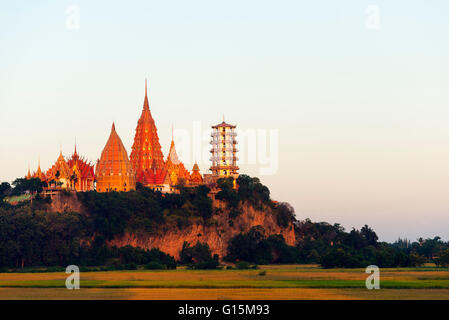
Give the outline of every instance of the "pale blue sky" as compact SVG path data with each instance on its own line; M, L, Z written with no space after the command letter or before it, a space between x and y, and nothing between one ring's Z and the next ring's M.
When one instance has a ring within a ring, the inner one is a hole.
M194 121L200 121L204 129L220 121L224 111L227 120L242 129L279 129L279 169L275 175L260 177L270 188L274 198L294 204L298 218L341 223L348 229L369 223L384 240L392 241L399 236L413 239L437 235L449 240L449 40L449 1L442 0L251 1L0 1L0 180L11 180L26 173L29 161L34 170L40 157L43 170L56 160L61 145L65 155L71 153L76 136L79 151L93 161L98 158L109 134L112 120L129 152L143 101L144 78L149 77L150 106L165 154L170 143L171 126L191 132ZM380 10L380 31L365 28L366 7L376 4ZM80 7L80 29L71 31L66 26L66 9L73 4ZM242 172L258 176L258 165L242 165ZM199 165L204 173L210 164L204 162Z

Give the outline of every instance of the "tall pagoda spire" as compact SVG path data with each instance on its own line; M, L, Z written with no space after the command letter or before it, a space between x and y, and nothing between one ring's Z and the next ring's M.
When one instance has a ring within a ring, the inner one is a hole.
M145 95L143 109L137 124L132 150L130 156L130 160L136 173L137 181L146 185L151 184L151 180L148 175L149 172L154 176L155 171L157 176L162 176L162 170L164 166L164 161L154 119L151 114L148 101L147 86L147 80L145 80Z
M145 91L144 106L143 104L144 111L145 109L149 110L149 105L147 91L147 80L145 77Z

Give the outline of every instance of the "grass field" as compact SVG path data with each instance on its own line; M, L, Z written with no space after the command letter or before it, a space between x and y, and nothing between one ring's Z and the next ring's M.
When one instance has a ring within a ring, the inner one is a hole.
M381 269L380 280L381 290L366 290L365 285L366 274L364 269L321 269L317 266L303 265L271 265L261 267L257 270L192 270L182 269L162 271L146 271L142 270L132 271L81 272L80 290L68 290L64 287L67 274L62 272L52 273L0 273L0 299L191 299L195 300L206 299L449 299L449 269L438 269L430 267L414 268Z

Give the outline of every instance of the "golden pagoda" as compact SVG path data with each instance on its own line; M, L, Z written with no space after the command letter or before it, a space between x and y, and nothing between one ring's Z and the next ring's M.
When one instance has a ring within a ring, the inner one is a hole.
M97 180L96 189L98 192L121 191L125 191L134 190L136 185L136 180L135 173L129 160L127 152L122 142L115 129L115 124L113 123L109 138L102 152L101 157L98 161L96 166L95 175Z
M189 171L185 168L183 164L179 159L176 151L174 142L172 133L172 139L170 148L169 153L167 157L165 168L167 174L170 182L170 185L174 186L178 184L179 182L184 181L186 184L189 183L190 175Z
M189 180L189 184L192 186L197 186L203 184L203 179L201 173L200 175L200 170L198 165L195 161L194 167L193 165L192 173Z
M155 123L150 111L147 93L147 83L145 79L145 95L142 113L138 121L130 158L131 163L136 175L136 181L142 183L143 185L152 187L161 185L165 183L164 161Z

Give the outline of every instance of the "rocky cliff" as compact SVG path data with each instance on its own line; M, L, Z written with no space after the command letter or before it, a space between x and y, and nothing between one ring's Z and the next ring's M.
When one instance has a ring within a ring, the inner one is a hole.
M276 219L269 208L262 210L255 210L252 206L244 205L239 208L241 213L238 217L233 219L232 227L230 224L225 204L216 200L213 206L223 209L223 213L213 216L217 223L212 226L205 226L202 224L194 224L182 230L176 229L167 231L163 236L138 236L134 234L127 233L123 236L110 241L110 245L123 246L129 245L146 249L157 248L173 256L178 260L180 251L185 240L194 246L197 242L207 243L211 249L213 254L218 254L221 259L226 255L228 242L233 237L238 234L247 232L253 227L258 226L262 226L265 231L266 236L277 234L282 234L287 244L291 245L295 245L295 234L293 224L286 228L282 228L276 223Z
M218 208L221 213L214 215L213 219L217 222L212 225L207 226L201 223L195 223L181 230L174 228L165 232L161 235L150 235L130 233L128 232L122 236L109 241L109 245L114 245L119 247L129 245L146 249L158 248L162 251L171 255L178 259L180 251L185 240L194 246L197 242L207 243L211 249L213 254L218 254L220 258L226 256L228 241L237 234L247 232L253 227L258 226L262 226L265 231L266 236L278 234L283 235L287 244L291 245L295 245L295 234L293 224L286 228L282 228L277 224L276 219L269 207L262 210L257 210L248 204L240 205L239 210L240 214L230 224L226 204L218 200L214 200L213 203L214 208ZM55 212L73 211L74 212L86 213L86 210L78 200L76 194L61 194L53 195L49 210Z

